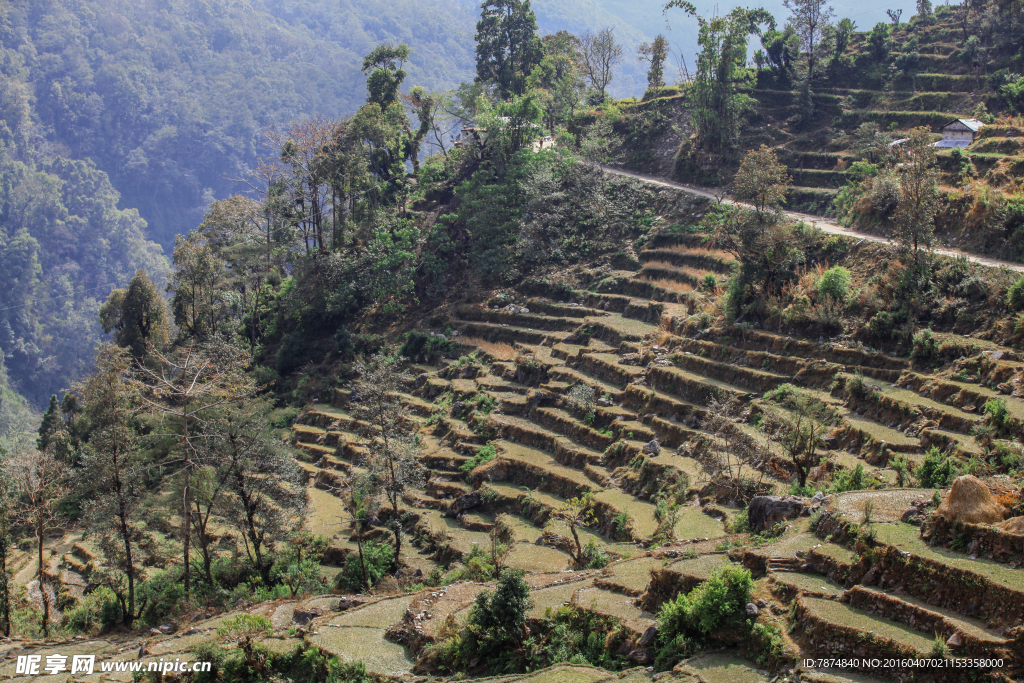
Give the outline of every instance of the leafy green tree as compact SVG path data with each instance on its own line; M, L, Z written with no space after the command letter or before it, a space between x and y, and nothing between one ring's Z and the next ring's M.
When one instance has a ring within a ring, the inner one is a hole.
M647 90L653 90L664 86L664 64L668 54L668 41L664 36L659 34L651 43L644 43L638 49L639 60L648 62L649 66L647 74Z
M507 570L502 573L495 591L485 591L479 594L470 609L467 625L474 637L480 652L492 654L521 642L525 633L526 616L532 604L529 585L524 578L523 570Z
M145 358L149 344L161 349L168 341L169 333L166 306L154 283L149 278L144 271L138 270L126 289L114 289L99 311L99 319L105 333L113 333L114 340L117 345L128 350L135 359Z
M774 28L774 19L763 10L747 10L736 8L726 16L709 19L698 17L699 27L698 43L700 47L694 84L694 100L693 119L700 147L707 151L720 154L731 154L738 142L740 113L751 103L750 97L740 92L739 87L752 79L751 71L744 66L747 55L747 39L750 34L759 34L761 23ZM693 7L682 0L672 0L665 7L682 7L692 14Z
M936 165L936 152L932 142L930 131L923 126L913 130L904 146L903 156L897 168L899 173L899 196L894 218L894 237L904 249L911 251L917 263L920 248L930 248L933 242L935 216L939 207L938 172Z
M788 83L791 78L794 66L799 56L799 38L792 24L787 24L781 31L774 29L764 31L760 37L760 41L764 50L764 62L772 70L777 81Z
M544 53L542 44L537 34L536 17L530 6L530 0L484 0L476 31L476 70L478 82L495 84L502 99L525 94L527 78L535 66L542 61Z
M409 58L411 51L407 45L403 44L392 46L382 44L373 49L364 59L362 65L362 72L367 75L368 102L386 108L399 100L400 90L401 85L407 75L403 68L404 62Z
M791 180L785 164L780 163L774 149L762 144L760 148L747 152L734 178L734 195L741 201L747 201L753 205L758 221L761 225L775 222L782 213L782 208Z
M542 37L545 54L543 60L533 69L528 80L528 89L536 96L538 101L544 109L544 123L546 128L552 131L568 122L580 104L585 86L580 70L579 58L580 39L565 30Z

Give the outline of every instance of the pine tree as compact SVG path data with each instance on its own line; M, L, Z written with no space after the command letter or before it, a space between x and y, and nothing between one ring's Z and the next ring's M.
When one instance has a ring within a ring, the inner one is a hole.
M541 62L544 54L542 45L537 33L536 17L530 6L529 0L485 0L476 29L476 40L477 82L496 84L502 99L524 95L526 88L526 80L533 68Z

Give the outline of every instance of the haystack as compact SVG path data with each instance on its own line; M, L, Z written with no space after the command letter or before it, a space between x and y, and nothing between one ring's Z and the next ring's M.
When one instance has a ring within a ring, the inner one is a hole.
M1006 516L1006 509L994 497L986 484L972 474L959 477L954 481L950 491L935 513L951 523L996 524L1004 520Z
M1000 529L1006 532L1017 535L1024 535L1024 517L1013 517L995 525Z

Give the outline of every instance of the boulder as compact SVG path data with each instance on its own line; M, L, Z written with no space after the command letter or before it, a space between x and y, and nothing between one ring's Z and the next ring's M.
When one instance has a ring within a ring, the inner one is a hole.
M661 448L659 443L657 439L653 439L647 443L643 446L642 451L645 455L650 455L657 456L660 452Z
M962 475L954 481L949 493L938 508L935 514L950 523L979 524L998 524L1006 518L1006 509L994 497L986 484L973 475Z
M748 616L757 616L759 610L758 606L753 603L749 603L745 606L745 610Z
M638 647L646 647L655 640L658 633L658 628L657 623L648 627L638 642Z
M800 516L807 506L806 499L794 496L757 496L752 499L749 505L748 514L751 530L755 532L763 531L770 528L779 522L788 519L792 519Z
M454 500L449 506L448 515L453 516L457 516L465 511L479 506L483 504L483 497L479 492L473 491Z
M315 618L322 616L322 612L317 610L296 610L293 612L292 619L293 623L300 625L306 625Z

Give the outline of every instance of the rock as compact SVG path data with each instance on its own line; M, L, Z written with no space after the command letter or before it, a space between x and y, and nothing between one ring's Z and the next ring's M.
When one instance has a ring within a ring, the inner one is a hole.
M456 516L467 510L480 506L483 502L482 496L479 492L475 491L459 497L453 501L449 507L448 515L452 516Z
M757 496L750 501L748 514L751 530L757 532L767 530L782 520L798 518L806 508L806 499L794 496Z
M658 628L657 623L648 627L638 642L639 647L645 647L655 640L658 632Z
M365 604L365 600L359 598L349 597L342 597L339 601L335 611L344 611Z
M293 623L304 626L314 619L322 615L318 610L295 610L292 617Z
M164 634L159 630L155 628L151 628L150 631L151 635L154 635L159 636Z
M758 606L753 603L748 603L745 608L745 610L748 616L755 616L758 614L759 610Z
M638 649L631 650L627 656L628 660L639 665L648 665L652 660L651 654L647 649L641 648L636 648Z
M768 603L764 599L760 598L756 600L756 604L760 609L764 609L768 607Z
M959 632L954 632L945 643L950 647L955 648L962 646L962 640L960 636Z
M461 401L456 401L451 408L451 416L457 418L462 415L466 408L467 408L467 404Z
M184 634L188 636L201 634L203 632L199 629L194 627L189 629Z
M830 437L823 440L824 445L829 449L834 449L838 448L839 442L838 437Z
M659 443L657 439L653 439L642 447L642 452L647 455L652 455L657 456L660 452L661 448Z
M913 517L917 515L919 511L916 507L912 507L905 511L901 517L901 522L908 523Z
M995 361L1001 360L1004 356L1004 352L1001 350L995 350L990 355L990 360Z
M159 631L164 634L169 634L174 632L174 627L165 623L164 625L159 626Z
M812 505L820 504L824 500L825 496L822 491L817 491L811 500Z
M597 400L597 405L604 407L611 407L612 403L611 399L602 397Z

